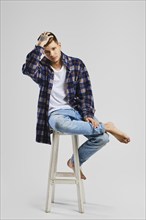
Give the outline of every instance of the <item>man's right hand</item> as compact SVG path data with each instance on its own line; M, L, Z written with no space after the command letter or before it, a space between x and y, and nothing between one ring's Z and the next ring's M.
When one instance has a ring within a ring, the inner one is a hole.
M95 129L96 128L99 126L99 122L96 120L90 117L86 117L85 120L87 122L91 123Z
M36 46L40 46L43 47L48 43L49 39L53 37L53 34L52 36L50 32L45 32L41 34L38 39Z

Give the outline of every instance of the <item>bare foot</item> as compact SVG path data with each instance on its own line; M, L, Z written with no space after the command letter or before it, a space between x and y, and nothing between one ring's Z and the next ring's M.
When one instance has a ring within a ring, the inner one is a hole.
M74 165L71 160L70 158L67 163L67 164L72 170L73 168L73 172L75 168L74 169ZM84 179L85 181L86 178L82 171L80 169L81 179Z
M115 125L111 122L107 122L109 123L105 123L105 127L106 131L110 133L117 139L121 142L124 143L129 143L130 141L130 137L129 137L124 133L115 127Z

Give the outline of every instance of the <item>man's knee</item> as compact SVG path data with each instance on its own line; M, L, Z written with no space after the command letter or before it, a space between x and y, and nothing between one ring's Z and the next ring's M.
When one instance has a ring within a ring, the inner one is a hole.
M54 117L52 121L52 119L49 120L49 123L52 128L53 129L60 132L65 132L67 127L68 127L68 124L64 117L60 116L62 117Z
M55 125L55 129L60 132L64 132L65 128L64 124L64 120L56 120Z
M62 121L60 117L56 117L52 116L51 118L50 116L49 123L49 124L53 130L58 130L61 126L61 121Z

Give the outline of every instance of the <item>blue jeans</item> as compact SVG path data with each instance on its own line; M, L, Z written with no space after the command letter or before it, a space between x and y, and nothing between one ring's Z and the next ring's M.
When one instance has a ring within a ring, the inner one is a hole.
M78 111L77 111L73 109L60 109L51 113L49 117L49 124L52 128L53 130L58 131L62 133L69 134L74 134L81 135L81 134L88 138L89 139L78 148L79 156L80 166L91 156L96 152L102 148L108 141L109 143L109 136L106 132L103 124L101 122L97 128L94 128L91 123L84 121ZM74 156L72 155L71 159L74 164ZM95 119L98 121L96 118Z

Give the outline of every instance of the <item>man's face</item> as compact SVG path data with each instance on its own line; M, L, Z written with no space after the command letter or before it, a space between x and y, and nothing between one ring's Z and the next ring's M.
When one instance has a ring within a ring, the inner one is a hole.
M59 42L58 44L54 41L52 41L49 45L44 48L45 56L50 60L52 64L54 63L58 63L56 62L60 61L61 55L61 45Z

